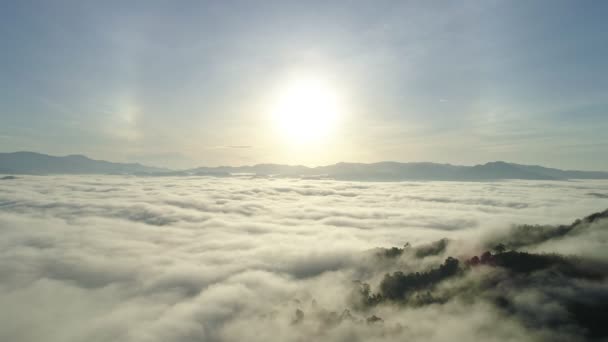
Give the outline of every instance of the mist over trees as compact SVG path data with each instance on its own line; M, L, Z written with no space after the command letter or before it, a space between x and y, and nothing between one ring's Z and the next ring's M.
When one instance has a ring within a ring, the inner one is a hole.
M539 329L566 329L568 334L583 336L589 339L603 339L608 337L608 328L603 321L608 313L608 289L605 284L608 277L608 260L601 261L555 253L535 253L515 250L516 247L527 247L554 239L560 239L568 235L581 234L586 230L608 229L608 210L587 216L568 225L549 226L525 225L515 227L506 235L487 244L495 247L462 261L449 255L443 263L426 271L406 273L400 271L385 274L375 292L369 284L360 281L355 284L354 307L364 311L376 306L391 303L404 306L417 307L447 302L455 299L466 300L486 299L505 314L515 317L528 327ZM413 249L411 256L418 258L436 254L444 251L449 240L443 239L416 249L408 244L402 248L383 249L374 254L379 258L395 259L403 256L405 251ZM560 307L561 313L555 316L545 317L546 313L536 315L527 304L518 299L519 292L533 291L539 294L547 301ZM601 219L603 225L595 226Z

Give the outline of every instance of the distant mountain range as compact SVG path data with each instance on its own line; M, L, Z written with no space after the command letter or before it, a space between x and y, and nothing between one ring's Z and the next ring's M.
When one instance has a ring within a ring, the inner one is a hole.
M32 152L16 152L12 153L0 153L0 174L126 174L149 173L159 173L171 171L167 169L146 166L136 163L116 163L98 160L94 160L82 155L54 156Z
M178 171L141 165L136 163L116 163L91 159L83 155L53 156L31 152L16 152L14 153L0 153L0 174L127 174L169 176L178 176L199 175L223 177L242 176L320 178L343 180L381 181L422 180L478 181L508 179L545 180L592 179L608 179L608 172L563 170L532 165L524 165L499 161L473 166L461 166L433 163L401 163L397 162L361 163L339 163L327 166L313 167L272 164L261 164L250 166L238 166L203 167Z
M261 164L252 166L232 167L203 167L185 171L190 174L197 175L206 175L225 176L243 174L247 174L263 176L276 176L314 178L327 178L343 180L384 181L415 180L459 180L466 181L512 179L545 180L590 179L608 179L608 172L582 171L561 170L539 166L525 165L497 161L475 166L459 166L447 164L429 163L424 162L420 163L383 162L366 164L362 163L339 163L331 165L311 168L303 166L293 166L274 164Z

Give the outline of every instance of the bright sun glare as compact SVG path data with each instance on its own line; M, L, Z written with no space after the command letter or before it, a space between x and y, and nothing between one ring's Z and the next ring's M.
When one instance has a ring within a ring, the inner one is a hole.
M273 113L273 119L281 134L289 141L293 143L304 144L317 143L329 137L335 128L336 122L340 114L337 95L332 87L322 80L310 78L306 79L302 78L293 81L283 88L279 94Z

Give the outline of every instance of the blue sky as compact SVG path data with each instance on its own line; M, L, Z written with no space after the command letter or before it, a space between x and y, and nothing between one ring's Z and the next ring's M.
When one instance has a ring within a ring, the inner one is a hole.
M0 148L3 152L29 150L59 155L76 153L116 161L136 161L170 167L229 164L236 165L266 162L317 165L345 161L428 161L470 164L501 160L567 168L608 170L608 20L608 1L355 1L114 1L7 1L0 4ZM331 139L297 147L278 134L268 113L278 90L287 87L294 75L312 75L327 82L340 97L341 113L339 122L332 128Z

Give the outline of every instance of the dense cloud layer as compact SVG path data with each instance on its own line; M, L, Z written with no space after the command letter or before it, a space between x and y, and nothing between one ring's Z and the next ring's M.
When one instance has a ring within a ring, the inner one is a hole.
M575 226L568 226L575 219L608 207L608 183L600 181L542 182L523 181L480 183L431 182L367 183L288 179L188 178L157 178L110 176L69 176L39 177L26 176L0 180L0 306L0 341L303 341L316 339L337 341L430 340L568 340L598 337L589 322L606 308L589 306L587 301L606 300L608 220L583 221ZM473 266L470 260L502 242L505 247ZM524 273L514 266L522 259L544 266ZM543 253L565 254L549 260ZM541 225L521 228L521 224Z

